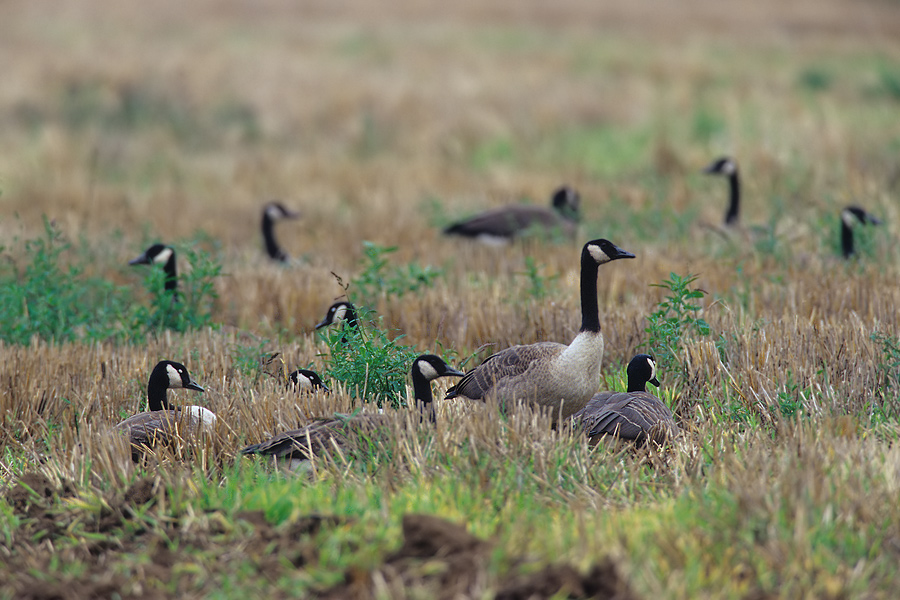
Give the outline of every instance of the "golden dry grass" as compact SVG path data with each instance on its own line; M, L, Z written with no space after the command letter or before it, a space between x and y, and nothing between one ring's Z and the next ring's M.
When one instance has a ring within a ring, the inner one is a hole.
M684 378L662 372L663 392L690 435L664 455L595 451L526 411L507 421L485 408L441 403L437 436L418 436L402 428L372 470L396 499L376 511L387 522L406 510L428 510L471 521L474 531L547 561L560 557L587 568L586 556L613 555L639 592L650 597L846 597L856 594L884 597L892 579L881 553L896 552L897 398L879 370L888 358L871 333L898 334L898 149L896 84L900 81L900 5L889 1L711 2L492 2L372 4L361 2L162 2L147 5L80 1L53 8L25 1L5 2L0 23L0 208L0 230L11 257L22 258L21 240L40 235L44 214L73 242L83 238L93 257L87 273L137 287L143 274L125 264L152 241L182 241L202 231L224 265L214 319L235 329L163 335L143 345L81 344L0 346L0 477L9 482L31 465L103 489L131 481L134 468L109 427L141 407L149 371L161 357L184 362L208 393L179 392L177 401L205 403L223 420L197 462L205 472L231 469L240 447L319 415L353 408L349 393L298 400L269 378L253 379L239 368L239 355L266 337L291 367L322 364L326 347L311 330L342 287L359 273L363 239L398 247L390 263L431 265L445 270L432 287L376 303L384 326L420 351L455 350L462 356L540 340L569 341L578 328L578 252L584 240L606 236L639 258L602 267L599 288L608 372L618 372L647 339L646 319L665 293L652 285L674 273L698 273L697 286L706 291L702 316L726 343L723 357L708 338L687 341ZM526 242L495 250L440 236L440 228L457 217L522 198L541 204L562 181L581 191L585 219L577 243ZM738 157L744 179L744 224L776 224L785 235L768 247L737 237L726 241L700 224L721 221L726 185L697 172L721 153ZM836 255L837 210L853 201L885 220L880 228L859 229L864 255L848 265ZM264 261L258 227L260 206L276 197L303 216L278 225L277 235L295 261L285 268ZM371 472L323 457L313 479L371 493ZM868 554L822 554L839 543L814 528L884 530ZM510 485L500 464L511 464L541 510L492 505L491 485ZM533 256L551 291L540 299L530 294L524 257ZM712 515L712 528L688 507L717 511L717 493L739 508ZM781 401L799 402L807 419L780 418ZM182 473L165 457L158 475L177 487ZM730 550L703 560L706 546ZM474 490L463 502L446 490ZM730 410L753 418L733 423Z

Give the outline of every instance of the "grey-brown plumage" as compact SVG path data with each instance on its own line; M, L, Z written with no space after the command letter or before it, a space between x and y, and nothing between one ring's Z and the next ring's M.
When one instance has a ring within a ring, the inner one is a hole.
M184 365L173 361L164 360L159 362L152 371L148 384L148 411L134 415L117 424L115 428L128 434L132 450L132 457L135 462L139 461L144 450L161 445L168 445L177 437L186 438L192 436L205 429L209 430L215 425L216 415L204 407L196 406L176 407L169 404L167 398L167 388L184 388L202 392L203 388L193 380Z
M550 208L524 204L508 205L476 215L468 219L452 224L444 229L445 234L473 238L495 243L508 241L530 229L539 229L547 233L558 232L571 238L576 233L579 216L580 197L577 192L569 186L564 186L557 189L552 196Z
M634 258L634 254L625 251L606 239L596 239L584 245L581 256L581 279L580 286L582 321L581 329L569 345L552 342L544 342L510 347L489 357L480 365L471 371L456 385L449 389L446 398L460 398L495 401L505 408L519 401L551 409L554 422L560 417L565 419L584 407L598 387L604 346L600 325L597 292L598 269L600 265L620 258Z
M580 424L590 439L591 444L596 444L600 438L607 435L634 442L638 445L643 445L649 439L660 445L677 434L679 429L675 423L673 414L665 404L652 394L646 391L646 383L651 383L658 387L655 362L652 356L645 354L638 354L630 362L627 370L628 380L627 392L602 392L595 394L584 408L573 416L573 420Z
M261 454L284 460L306 460L336 447L351 455L379 437L391 433L389 426L395 415L381 414L358 414L354 415L336 415L330 418L319 419L305 427L285 432L259 443L250 445L241 450L242 454ZM424 419L434 421L433 400L430 382L443 376L462 376L463 373L446 364L441 358L435 355L425 354L415 359L411 368L411 375L415 401Z

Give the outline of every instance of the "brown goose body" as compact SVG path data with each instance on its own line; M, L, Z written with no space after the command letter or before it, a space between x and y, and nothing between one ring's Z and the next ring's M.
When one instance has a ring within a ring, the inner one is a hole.
M595 394L584 408L573 416L588 435L592 444L596 444L600 438L607 435L634 442L640 446L649 439L661 445L668 439L672 439L679 431L671 411L663 402L645 389L648 382L659 385L655 375L655 363L651 355L641 354L634 357L628 367L628 392L602 392Z
M202 430L209 430L215 425L216 415L202 406L189 406L178 408L170 406L166 397L166 390L170 388L184 388L202 392L203 388L193 380L184 365L171 361L160 361L151 374L148 386L149 411L130 416L116 425L114 429L128 434L132 451L132 458L137 462L144 451L158 446L171 444L176 438L185 439L198 435Z
M579 204L580 200L578 194L571 187L565 186L558 189L551 197L551 208L538 206L521 204L509 205L490 210L453 224L444 229L445 234L478 239L487 242L506 242L528 230L539 229L549 233L558 232L569 237L575 236L577 229Z
M355 454L380 436L391 435L390 424L396 420L396 415L382 414L358 414L354 415L337 415L331 418L321 418L304 427L284 432L257 444L250 445L241 450L242 454L260 454L291 462L291 467L322 453L339 448L346 454ZM415 400L423 416L434 422L433 399L430 382L442 376L462 376L463 373L451 367L435 355L426 354L418 357L413 363L411 370Z
M603 337L600 328L597 294L597 278L599 266L616 259L635 257L607 240L599 239L588 242L583 248L581 259L581 298L582 328L569 345L552 342L544 342L510 347L489 357L448 391L446 398L460 398L498 402L502 407L511 407L516 401L550 409L555 423L557 418L567 418L585 406L598 386L604 346Z

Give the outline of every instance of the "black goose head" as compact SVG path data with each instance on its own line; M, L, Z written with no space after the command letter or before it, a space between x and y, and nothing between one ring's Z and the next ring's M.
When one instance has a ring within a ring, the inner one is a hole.
M633 357L629 363L627 370L628 386L627 391L631 392L646 391L646 383L650 383L659 388L660 384L656 376L656 365L654 357L647 354L638 354Z
M289 258L287 254L278 244L274 236L274 225L275 221L286 219L297 219L300 215L298 212L290 211L280 203L276 202L270 202L263 208L261 225L262 233L267 254L271 259L281 262L286 262Z
M438 378L446 376L454 376L463 377L464 373L452 367L439 357L432 354L422 354L414 360L411 369L411 376L413 383L414 398L423 418L428 418L432 423L436 421L436 417L433 404L433 397L430 382Z
M148 396L149 410L153 411L168 410L175 408L168 404L166 391L171 388L183 388L203 392L204 388L194 381L184 365L175 361L161 360L154 368L151 373L148 384Z
M149 265L158 264L162 265L166 274L165 283L165 289L168 291L175 291L177 287L176 256L174 247L158 243L149 247L139 256L129 261L128 265Z
M841 211L842 249L843 258L850 258L855 255L854 241L852 228L856 221L862 224L880 225L882 221L870 213L858 206L847 206Z
M346 322L349 327L357 327L357 315L354 307L351 302L343 301L339 301L330 306L324 319L314 327L318 329L343 321Z
M576 190L569 186L565 185L558 188L554 193L552 197L552 207L565 218L574 221L579 220L580 202L580 196Z
M306 369L298 369L289 374L288 383L290 387L299 392L309 391L314 392L321 390L327 393L330 391L316 372Z
M722 157L709 164L703 171L703 173L714 175L720 175L728 178L730 185L730 199L729 206L724 219L725 225L732 225L736 224L739 218L740 189L739 174L737 164L731 157Z

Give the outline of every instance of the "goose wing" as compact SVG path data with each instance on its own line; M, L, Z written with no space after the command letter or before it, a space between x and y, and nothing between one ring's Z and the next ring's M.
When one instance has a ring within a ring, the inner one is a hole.
M476 400L484 400L487 394L499 386L503 386L512 379L522 375L537 364L550 360L568 347L555 342L541 342L533 344L513 346L490 356L477 367L466 374L458 383L447 390L445 399L460 397Z
M538 206L524 205L510 205L485 212L451 225L444 229L444 233L475 237L482 235L501 237L511 237L533 225L540 225L549 227L560 224L560 218L550 209Z
M261 454L284 459L308 459L334 447L334 445L344 448L364 440L386 424L387 416L379 414L365 414L352 416L344 415L333 418L318 420L304 427L284 432L260 443L249 445L241 450L241 454Z
M648 436L657 439L660 435L664 439L668 432L677 430L672 413L658 398L647 392L604 392L595 395L584 409L576 414L575 418L579 419L584 429L591 438L608 435L643 443Z

